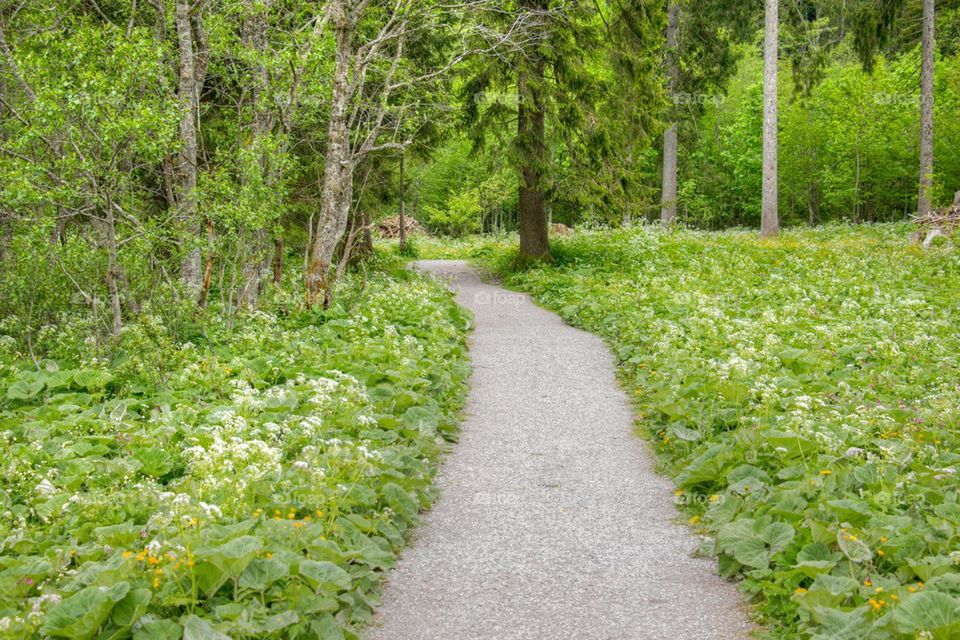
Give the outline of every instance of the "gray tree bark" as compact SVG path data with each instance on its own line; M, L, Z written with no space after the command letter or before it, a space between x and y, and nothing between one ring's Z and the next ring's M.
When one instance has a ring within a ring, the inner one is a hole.
M196 193L197 177L197 120L199 105L198 60L189 0L176 0L175 20L179 53L178 97L180 117L179 132L181 147L175 161L175 170L178 186L178 215L186 230L187 243L201 235L202 225L197 217ZM181 262L181 277L189 292L198 293L202 285L201 262L201 252L198 246L188 248Z
M763 181L761 226L760 237L765 238L775 236L779 231L778 208L778 49L779 14L778 0L765 0L764 70L763 131Z
M932 208L933 171L934 167L934 124L933 120L934 110L934 99L935 27L935 0L923 0L922 36L921 93L920 156L918 206L918 215L924 215L930 212Z
M256 3L247 0L246 5L247 15L243 25L244 46L248 48L255 58L252 70L251 97L252 106L251 144L260 150L258 161L261 178L268 185L272 183L271 171L268 154L261 148L264 139L272 129L271 115L268 102L269 86L269 74L263 59L268 55L267 18L272 0ZM262 228L255 230L244 259L241 278L241 286L238 295L238 306L251 310L256 306L263 283L270 266L269 231Z
M664 133L663 144L662 206L660 218L662 226L670 226L675 221L677 210L677 177L678 137L676 117L679 84L678 47L677 39L679 26L680 8L677 0L671 0L668 9L668 21L666 31L666 45L667 49L666 62L667 90L670 101L670 122Z
M335 57L331 93L331 102L320 210L316 225L310 259L305 279L306 285L307 304L312 305L319 301L322 294L324 307L330 304L332 294L329 285L330 270L336 247L346 230L352 196L354 164L350 149L348 116L350 69L352 56L353 26L344 0L331 0L328 10L335 36Z

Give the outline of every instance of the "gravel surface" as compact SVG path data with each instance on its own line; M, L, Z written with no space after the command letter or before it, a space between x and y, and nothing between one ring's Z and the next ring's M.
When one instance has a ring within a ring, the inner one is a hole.
M474 312L477 323L470 342L474 370L461 439L447 458L437 481L442 495L415 532L412 544L390 576L374 626L368 632L371 640L587 640L728 639L749 637L750 625L736 587L714 574L714 562L690 556L697 544L689 528L678 524L670 481L656 474L644 442L632 433L634 419L627 398L615 380L613 357L599 338L564 324L557 316L533 304L528 296L482 282L471 267L461 261L420 261L418 267L450 280L460 304Z

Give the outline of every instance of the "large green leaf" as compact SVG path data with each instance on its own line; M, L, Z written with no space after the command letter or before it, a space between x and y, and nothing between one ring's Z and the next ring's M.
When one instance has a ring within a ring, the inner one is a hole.
M315 589L333 589L348 590L351 585L351 576L343 569L330 561L320 561L304 560L300 562L299 571Z
M82 640L94 637L100 627L106 620L117 603L124 599L130 589L129 583L123 582L110 587L88 587L65 599L51 609L45 617L41 630L46 636Z
M917 634L923 631L929 632L937 640L948 640L960 637L960 600L945 593L929 591L924 591L915 594L906 599L894 612L894 620L898 629L904 633Z

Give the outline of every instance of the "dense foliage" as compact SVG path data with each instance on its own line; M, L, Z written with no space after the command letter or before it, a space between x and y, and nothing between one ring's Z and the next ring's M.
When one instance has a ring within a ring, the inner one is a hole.
M329 311L284 314L282 306L247 315L228 326L214 313L196 321L190 340L180 340L161 318L148 314L125 329L109 351L80 342L34 364L9 335L0 339L0 637L188 639L289 637L330 639L355 637L351 630L369 619L383 571L392 566L405 532L431 500L430 484L444 440L452 439L467 376L464 336L468 321L439 284L409 274L376 271L361 292L359 280Z
M849 51L837 53L808 97L796 92L790 73L781 80L780 117L780 217L787 224L815 224L832 221L899 221L916 212L916 166L919 150L919 92L914 81L920 53L915 50L897 60L878 59L871 75L864 71ZM681 156L679 218L687 224L712 229L754 224L759 219L761 183L762 64L751 50L747 50L727 94L714 93L704 97L706 108L703 117L687 126L690 154ZM960 152L955 142L960 138L960 57L956 56L939 61L936 89L935 201L947 205L960 185Z
M641 425L677 485L678 501L690 510L690 522L706 535L705 552L717 555L721 574L743 578L743 589L759 603L773 637L858 638L954 638L960 631L960 513L957 445L960 393L956 378L960 342L955 325L960 259L952 249L924 252L908 246L903 225L862 228L839 226L787 233L776 243L759 242L749 233L660 232L643 229L614 233L585 233L555 246L556 264L509 275L509 280L573 323L605 336L620 360L623 385L634 394ZM512 264L511 251L493 242L463 247L497 268Z

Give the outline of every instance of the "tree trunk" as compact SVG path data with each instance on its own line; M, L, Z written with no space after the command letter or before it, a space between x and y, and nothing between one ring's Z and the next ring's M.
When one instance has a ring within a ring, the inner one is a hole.
M108 201L105 213L105 231L108 254L108 266L105 277L110 299L112 316L112 324L111 335L118 336L122 327L122 308L118 284L120 269L117 260L117 246L115 220L112 203Z
M179 53L179 70L178 97L180 118L179 131L181 147L177 156L175 168L179 188L178 215L186 229L186 240L189 244L200 232L197 216L195 193L197 182L197 122L199 95L193 30L191 22L189 0L176 0L176 12L175 16ZM199 247L187 248L181 264L181 277L188 290L199 291L201 286L201 253Z
M198 304L201 308L205 306L208 298L209 290L211 286L213 270L215 242L213 221L207 218L206 225L208 252L206 258L202 283L198 299Z
M668 96L672 103L670 107L670 123L664 132L661 221L662 226L670 226L675 220L677 212L677 169L678 147L677 114L677 93L679 89L678 46L677 40L680 8L677 0L671 0L668 9L668 20L666 32L666 44L667 48L666 63L667 84Z
M348 117L350 67L352 58L352 27L343 0L332 0L329 6L329 14L335 30L335 61L332 82L330 115L329 119L320 212L316 224L310 261L305 278L306 284L306 301L308 305L314 304L322 297L323 306L328 307L332 299L332 283L329 278L335 250L346 230L352 197L354 165L349 146Z
M918 215L923 216L932 210L932 199L934 156L933 136L934 130L934 86L935 38L934 30L935 24L935 0L923 0L921 83L920 166L919 173Z
M859 136L857 136L855 143L855 191L854 193L855 197L854 201L853 220L855 224L860 222L861 203L860 200L861 167L861 158Z
M282 278L283 256L284 243L282 236L276 236L274 243L273 272L273 281L275 285L280 285Z
M775 236L779 231L778 208L778 72L778 43L779 11L778 0L765 0L764 71L763 151L763 183L761 227L760 236L764 238Z
M260 177L264 185L270 187L273 183L269 156L263 147L264 139L272 129L270 107L267 102L269 91L269 76L264 61L269 53L267 35L270 0L257 3L248 0L245 4L246 14L243 24L243 44L252 54L254 61L251 70L251 100L252 104L251 145L259 154L257 159ZM265 228L255 229L248 251L244 253L241 286L238 296L238 306L251 310L255 307L263 286L263 281L271 266L269 233Z
M399 170L400 192L399 217L399 247L401 251L406 250L407 246L407 234L405 214L406 193L405 174L405 156L401 154Z
M14 224L13 214L8 212L2 212L0 215L0 264L4 264L15 255L12 251Z
M538 57L531 66L518 72L518 144L521 155L521 182L519 190L519 211L520 261L549 259L548 230L544 195L541 182L546 153L545 130L545 114L543 92L545 65L543 59Z

